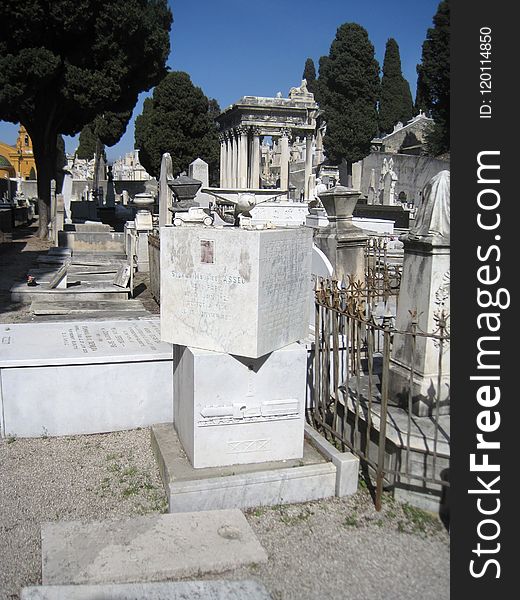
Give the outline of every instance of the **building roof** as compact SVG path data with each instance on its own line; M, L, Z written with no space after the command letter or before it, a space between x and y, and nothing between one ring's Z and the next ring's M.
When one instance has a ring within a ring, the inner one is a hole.
M5 156L1 155L0 156L0 168L5 167L7 167L12 168L12 164L10 162Z

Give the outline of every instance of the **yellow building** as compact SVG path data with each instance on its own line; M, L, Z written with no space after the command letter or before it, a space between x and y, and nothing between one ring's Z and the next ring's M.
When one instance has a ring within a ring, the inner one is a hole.
M32 142L24 126L20 125L17 141L15 146L11 146L0 141L0 178L12 178L20 176L23 179L36 179L36 167L33 153Z

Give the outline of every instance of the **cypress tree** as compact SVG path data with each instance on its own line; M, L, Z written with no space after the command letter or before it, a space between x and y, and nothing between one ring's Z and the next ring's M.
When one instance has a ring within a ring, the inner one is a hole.
M166 152L171 154L174 175L187 170L190 163L197 158L201 158L208 163L212 177L216 177L218 173L220 150L217 128L212 115L218 110L218 103L210 102L199 87L194 86L188 74L183 72L172 71L155 87L152 97L145 100L142 113L135 120L135 147L140 149L140 162L152 176L159 177L162 154Z
M327 158L333 163L338 164L345 159L350 175L352 163L360 160L370 154L371 140L377 134L378 124L377 103L379 92L379 65L374 56L374 48L368 37L367 31L361 26L355 23L345 23L338 28L335 38L331 45L329 56L320 60L320 69L318 81L320 106L323 110L327 127L324 139L324 148Z
M449 0L442 0L433 19L434 27L428 29L426 39L422 47L422 63L417 67L421 88L421 102L426 102L434 122L432 130L427 136L427 146L430 154L437 155L449 151L450 145L449 131L450 127L450 5Z
M307 58L302 76L302 78L306 80L307 84L307 88L310 92L315 93L316 81L316 72L314 63L312 58Z
M403 76L401 70L401 62L398 44L392 37L387 41L383 66L383 73L381 81L381 91L379 107L379 127L381 133L387 133L392 132L394 126L398 121L405 123L410 120L413 114L413 103L409 84Z
M91 160L98 150L99 139L95 132L93 124L87 124L82 129L79 136L79 145L76 154L77 158ZM104 147L100 148L104 151Z

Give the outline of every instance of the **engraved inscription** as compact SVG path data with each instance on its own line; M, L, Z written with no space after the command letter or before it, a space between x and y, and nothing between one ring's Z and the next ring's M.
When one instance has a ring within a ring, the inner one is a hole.
M258 439L254 440L229 441L227 442L228 448L228 453L242 453L262 451L266 451L270 450L270 439Z
M131 350L142 349L157 350L160 339L160 332L158 324L133 324L125 326L94 326L86 324L75 324L61 331L61 340L64 347L82 354L96 354L110 349L115 350Z

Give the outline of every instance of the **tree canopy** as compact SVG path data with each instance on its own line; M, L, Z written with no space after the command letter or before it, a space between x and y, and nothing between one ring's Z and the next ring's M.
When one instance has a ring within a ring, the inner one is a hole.
M413 102L409 84L402 74L399 47L395 39L389 38L386 45L382 74L379 107L379 125L380 133L391 133L395 124L400 121L404 124L412 118L413 114Z
M135 120L135 147L140 149L140 162L151 175L159 177L162 154L166 152L171 154L173 171L175 175L188 170L189 164L198 157L209 163L211 180L215 180L218 176L220 146L218 140L218 130L213 118L221 111L216 100L209 101L201 89L192 83L189 75L184 72L172 71L155 87L152 97L145 100L142 113Z
M426 39L422 47L422 63L417 67L418 75L418 97L415 104L425 104L429 110L434 121L434 125L427 137L427 145L429 153L436 155L449 151L450 145L450 7L449 0L442 0L439 5L436 13L433 18L434 27L428 29Z
M307 84L307 89L314 94L316 86L316 72L314 63L312 58L307 58L305 64L303 73L302 78L306 80Z
M374 48L368 37L367 31L361 26L355 23L345 23L338 28L335 38L331 45L328 57L321 57L318 84L320 106L323 110L327 127L324 139L324 148L327 158L332 162L338 164L344 159L350 164L362 159L369 154L372 138L377 134L378 126L377 104L379 92L379 65L374 56Z
M109 112L130 115L140 92L148 90L159 82L166 72L165 63L169 53L169 33L172 21L172 15L166 0L55 0L32 0L24 2L17 0L6 0L2 5L2 31L9 33L0 37L0 119L23 123L31 137L38 174L38 188L41 236L46 231L50 205L50 179L55 175L56 155L56 135L61 134L74 135L99 115Z

